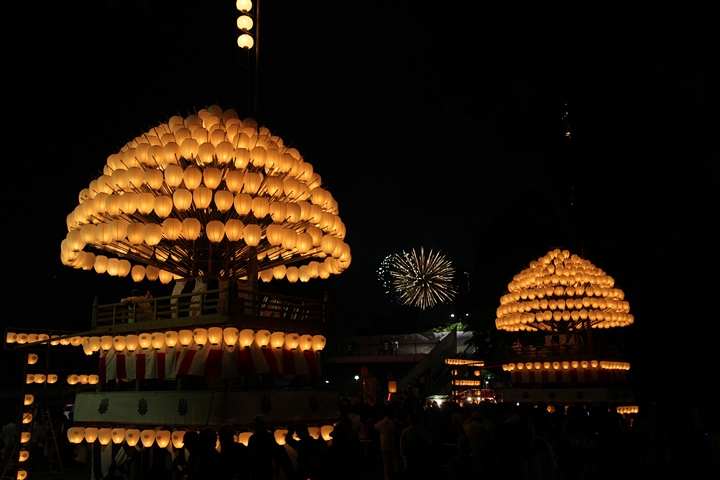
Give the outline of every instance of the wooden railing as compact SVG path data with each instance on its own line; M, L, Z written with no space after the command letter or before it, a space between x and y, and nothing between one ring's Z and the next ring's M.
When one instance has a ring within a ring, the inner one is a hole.
M140 299L124 305L120 303L98 305L97 300L93 308L92 329L114 325L207 315L252 316L314 322L327 322L327 310L324 302L276 294L225 288L169 296Z

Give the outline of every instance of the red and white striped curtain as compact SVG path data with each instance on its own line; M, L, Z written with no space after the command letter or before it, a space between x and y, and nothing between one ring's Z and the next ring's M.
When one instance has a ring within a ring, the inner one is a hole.
M524 369L512 371L512 379L513 383L558 383L613 382L626 381L625 371L621 370L581 369L557 370L553 369L545 370L531 370Z
M301 378L321 374L320 351L310 351L278 349L268 347L262 348L254 344L249 348L241 348L236 345L210 345L198 346L194 342L186 347L166 348L161 350L147 349L131 352L127 351L117 352L113 349L101 351L99 365L99 375L102 381L121 379L173 379L178 375L184 374L226 378L236 378L270 373L279 378Z

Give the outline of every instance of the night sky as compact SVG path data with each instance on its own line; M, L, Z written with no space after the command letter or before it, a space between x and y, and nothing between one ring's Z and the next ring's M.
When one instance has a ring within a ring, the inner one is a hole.
M402 317L443 324L454 307L422 313L397 310L383 293L375 272L385 255L422 246L442 251L458 269L470 273L471 290L462 306L478 328L493 329L494 311L512 276L552 248L569 248L608 272L625 292L637 324L609 335L624 342L641 387L681 386L693 390L711 377L714 345L718 343L718 203L720 172L718 165L718 40L712 14L697 7L579 6L476 2L423 4L416 2L374 2L266 1L262 2L259 119L311 162L338 203L354 258L351 267L341 275L315 285L287 286L286 294L332 294L337 321L349 326ZM106 158L129 140L176 114L185 115L212 104L235 108L242 117L252 114L252 83L240 63L248 60L238 47L234 1L104 0L83 5L76 1L21 11L12 23L5 53L5 156L5 304L11 308L2 325L89 327L92 297L111 303L126 295L133 282L71 269L60 264L59 245L66 232L65 217L77 203L77 193L99 175Z

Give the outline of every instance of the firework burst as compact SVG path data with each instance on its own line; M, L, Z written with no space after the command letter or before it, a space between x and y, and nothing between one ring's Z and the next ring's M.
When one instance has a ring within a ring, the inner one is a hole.
M401 304L419 307L423 310L451 300L456 293L455 289L452 283L455 272L450 261L439 253L434 253L431 249L427 257L422 246L419 253L414 249L409 253L404 251L400 254L386 258L381 268L385 268L389 271L394 289Z

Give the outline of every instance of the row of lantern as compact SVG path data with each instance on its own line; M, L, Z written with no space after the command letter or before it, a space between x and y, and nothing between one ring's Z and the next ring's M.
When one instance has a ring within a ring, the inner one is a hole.
M297 199L294 185L277 177L258 178L258 185L264 186L256 197L255 192L247 193L247 178L253 173L247 173L238 187L245 193L238 193L231 190L216 190L203 186L198 186L193 191L185 188L167 187L162 190L173 190L172 196L145 191L140 193L128 192L117 194L99 194L92 200L87 200L76 207L65 219L69 231L75 231L86 225L102 223L102 218L139 213L145 216L153 213L161 219L167 219L174 210L181 213L190 209L203 210L212 207L222 214L229 212L243 217L252 213L257 221L269 216L274 223L288 222L292 224L303 221L307 221L327 232L336 232L341 235L345 227L337 214L337 203L328 191L318 186L305 196L311 198L313 203ZM100 242L112 235L117 241L125 235L115 232L93 232L88 228L83 235L86 239L85 243ZM191 169L201 171L195 167L188 167L187 172ZM228 171L226 176L232 173L237 171ZM283 195L290 198L281 199ZM235 189L232 184L228 187Z
M497 318L497 322L502 326L525 324L536 322L553 321L576 321L583 320L614 321L614 322L630 324L634 323L634 317L632 314L610 310L596 310L592 309L588 310L584 309L571 311L567 310L562 311L558 310L553 311L548 310L526 313L515 313L501 316Z
M82 337L78 336L59 339L60 335L36 334L32 334L7 332L5 341L9 344L15 343L20 344L30 344L40 342L45 342L50 340L51 345L67 345L78 346L82 345ZM34 354L30 354L28 357L28 364L36 364L38 356Z
M502 296L500 300L501 306L522 300L531 300L555 297L580 297L582 300L582 296L593 297L600 299L624 300L624 292L620 289L586 285L568 286L566 287L558 285L535 288L517 290Z
M67 438L72 443L78 444L84 441L91 443L97 442L101 445L107 445L111 443L120 444L124 443L131 447L139 444L147 448L151 447L155 444L162 448L166 448L170 444L177 449L184 448L184 436L187 431L179 430L171 432L167 430L111 428L83 427L73 427L67 430ZM308 431L313 438L317 439L321 437L326 441L330 441L332 437L330 435L334 429L334 425L324 425L320 427L308 427ZM249 439L254 432L246 431L233 436L236 443L241 443L247 446ZM274 435L276 442L280 445L285 444L285 437L288 433L288 429L276 429Z
M445 365L467 365L471 366L480 367L484 366L484 361L480 360L467 359L457 358L445 358Z
M600 288L612 288L614 285L614 280L611 276L604 275L584 273L579 272L574 274L564 272L560 275L556 274L548 274L541 276L530 276L526 277L522 280L516 280L508 284L508 291L515 292L525 289L537 288L542 289L551 286L570 286L577 287L590 285Z
M302 335L277 331L272 333L267 330L260 330L256 332L250 329L239 330L234 327L221 328L216 326L209 328L197 328L193 330L186 330L133 334L116 336L84 337L82 344L84 351L88 356L100 350L107 351L111 349L118 351L144 349L152 348L158 350L167 347L172 348L179 344L183 346L188 346L193 342L200 346L208 344L217 345L224 343L229 346L237 344L241 347L248 348L254 343L261 348L267 347L280 348L291 350L299 348L304 351L310 350L319 351L324 349L327 339L322 335Z
M50 336L46 334L31 334L7 332L6 342L23 344L50 340L51 345L63 345L82 346L85 353L89 355L101 349L107 351L113 348L117 351L129 350L134 351L139 347L143 349L150 348L159 349L165 346L175 347L178 343L182 346L187 346L194 342L198 345L204 345L208 342L213 345L217 345L223 342L230 347L237 343L243 347L249 347L255 342L257 346L292 349L311 350L319 351L323 350L327 339L322 335L302 335L277 331L273 333L267 330L260 330L256 332L250 329L239 330L234 327L213 327L187 330L134 334L115 336L78 336L60 339L57 335ZM28 364L35 364L38 358L36 354L28 354Z
M253 22L252 18L248 13L252 8L252 0L236 0L236 8L243 14L237 18L237 27L242 32L238 37L237 43L240 48L249 49L253 47L254 43L253 37L250 33L253 26Z
M49 375L41 374L26 374L26 384L31 384L35 383L38 384L42 384L47 382L49 384L53 384L57 382L58 378L57 374L47 374Z
M588 361L584 361L542 362L532 362L503 364L501 368L505 371L525 370L571 370L596 368L611 370L630 370L630 364L626 362L620 362L600 361L594 360Z
M511 321L507 319L496 319L495 324L497 329L510 332L529 331L538 331L538 330L553 331L553 326L551 323L541 322L533 322L529 319L526 323ZM634 316L629 315L623 320L603 320L591 319L591 328L596 329L605 329L619 327L624 327L634 323ZM560 320L564 320L562 317Z
M614 279L590 262L566 250L561 252L557 249L530 263L530 266L514 276L513 281L508 284L508 291L513 292L531 286L552 284L571 285L577 283L591 283L611 288L614 284Z
M154 190L161 190L162 183L173 188L183 184L191 190L203 183L214 190L224 179L229 190L238 193L243 190L249 193L263 192L259 184L262 179L261 169L266 175L294 180L301 183L290 182L289 194L295 199L307 199L311 190L320 186L322 178L295 148L287 148L280 137L272 135L266 127L257 128L257 123L252 119L240 120L236 117L230 118L224 123L215 123L206 129L207 121L213 122L219 119L213 115L207 115L204 120L198 115L191 115L184 119L178 116L171 118L167 124L161 124L126 144L120 151L108 157L101 176L91 182L79 195L80 202L92 199L99 194L110 194L117 191L134 190L146 185ZM217 173L218 167L232 166L238 174L249 173L255 174L246 178L246 188L241 188L244 180L241 176L226 177ZM182 167L186 162L189 166L208 167L208 174L187 173ZM147 174L148 170L159 172Z
M533 310L556 310L575 309L579 310L588 308L601 309L601 310L610 309L619 312L623 312L627 313L630 309L629 302L621 300L585 297L579 297L575 298L559 298L525 301L502 304L497 308L496 312L498 316L506 315L511 313L520 312L529 312Z
M20 447L18 450L18 456L17 458L19 465L16 478L21 480L27 478L27 471L23 468L24 464L30 457L30 450L27 448L32 436L30 424L33 422L33 413L24 410L22 418L22 429L20 433ZM32 409L35 399L33 394L25 394L23 400L23 407L27 407L27 409Z
M637 406L618 406L616 410L617 410L617 413L623 414L627 414L638 413L639 411L639 407Z
M480 380L455 379L454 379L452 381L452 385L459 386L476 386L474 387L482 386L482 381Z

